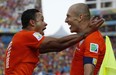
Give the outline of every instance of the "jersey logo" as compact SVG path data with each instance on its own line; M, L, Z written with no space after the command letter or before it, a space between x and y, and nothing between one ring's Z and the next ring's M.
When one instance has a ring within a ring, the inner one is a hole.
M98 53L98 44L92 43L90 43L90 52Z
M34 36L38 41L42 39L42 37L43 37L40 33L36 32L33 34Z

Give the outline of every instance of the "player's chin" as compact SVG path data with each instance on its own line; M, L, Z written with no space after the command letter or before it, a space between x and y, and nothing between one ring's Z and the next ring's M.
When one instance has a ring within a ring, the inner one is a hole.
M74 31L70 26L70 32L73 33Z
M70 32L73 33L78 32L76 30L70 29Z
M41 34L44 35L44 33Z
M46 30L46 29L45 27L42 31L42 35L44 35L44 30Z
M43 31L39 34L44 35L44 32Z
M74 33L74 31L71 31L69 32Z

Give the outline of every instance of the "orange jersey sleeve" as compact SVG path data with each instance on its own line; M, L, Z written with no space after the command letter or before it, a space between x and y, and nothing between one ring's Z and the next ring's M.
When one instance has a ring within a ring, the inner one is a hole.
M90 57L98 59L99 54L104 54L105 52L105 42L103 38L103 37L99 31L95 31L97 32L94 32L94 34L90 35L85 39L84 43L84 47L85 53L84 51L84 56Z

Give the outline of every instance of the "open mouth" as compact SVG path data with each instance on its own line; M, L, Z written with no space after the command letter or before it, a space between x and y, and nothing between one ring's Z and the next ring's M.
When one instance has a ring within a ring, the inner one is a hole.
M44 31L46 28L43 29L43 30Z
M69 25L69 29L71 29L71 25Z

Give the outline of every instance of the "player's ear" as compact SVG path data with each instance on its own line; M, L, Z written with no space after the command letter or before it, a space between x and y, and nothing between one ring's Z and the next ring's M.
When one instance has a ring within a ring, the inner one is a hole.
M79 19L78 19L80 23L82 21L84 16L82 15L84 14L80 14L79 17Z
M81 14L75 19L79 21L77 22L81 22L83 19L83 15Z
M35 25L35 21L34 20L30 20L29 22L31 26L34 26Z

